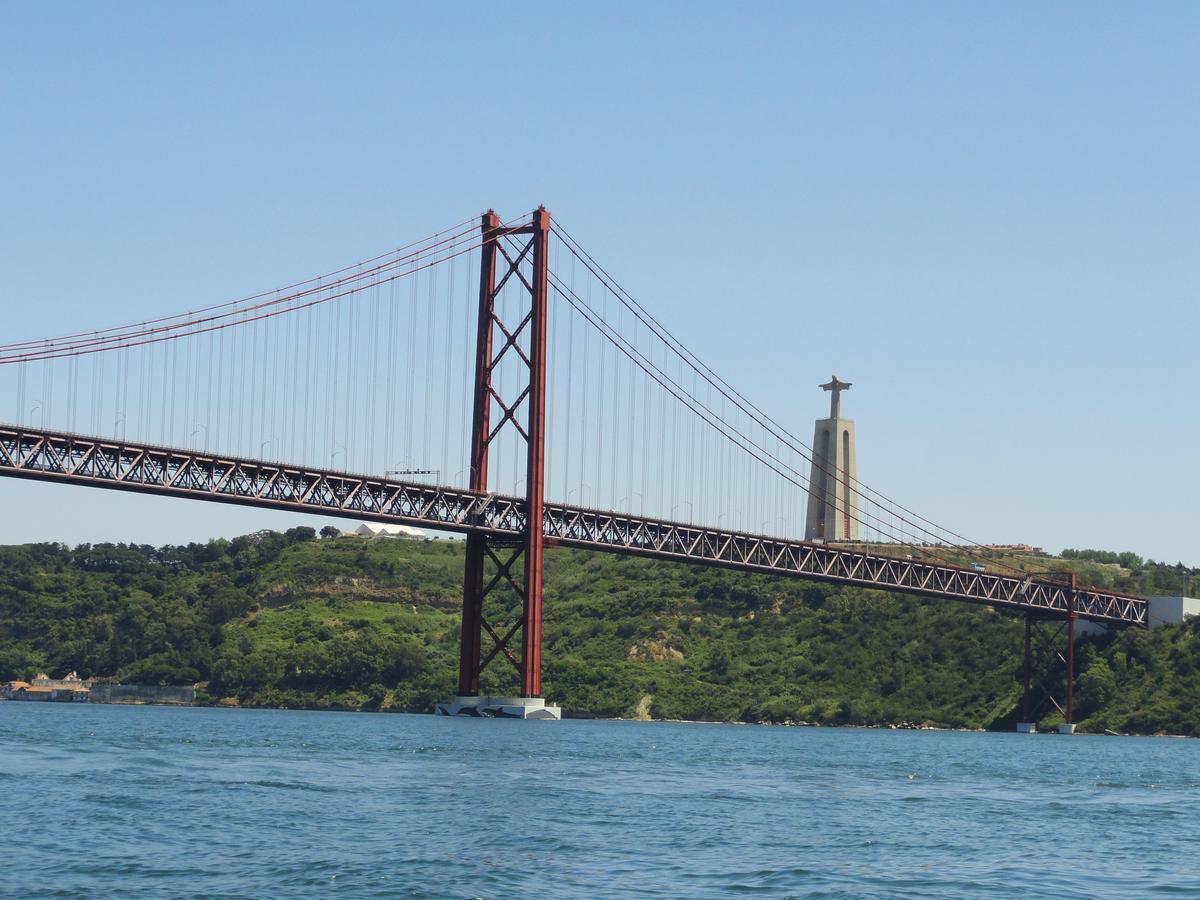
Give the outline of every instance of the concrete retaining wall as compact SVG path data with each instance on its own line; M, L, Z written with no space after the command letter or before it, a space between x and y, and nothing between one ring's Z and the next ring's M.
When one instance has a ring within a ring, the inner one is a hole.
M96 683L91 687L90 702L99 703L142 703L165 704L189 704L195 702L195 688L191 686L172 686Z

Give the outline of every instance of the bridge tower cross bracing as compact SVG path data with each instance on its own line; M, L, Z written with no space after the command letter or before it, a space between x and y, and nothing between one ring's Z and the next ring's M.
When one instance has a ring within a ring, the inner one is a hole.
M1017 724L1017 732L1032 733L1037 732L1039 713L1048 704L1056 709L1064 720L1057 726L1060 734L1073 734L1075 730L1075 708L1074 699L1078 611L1077 600L1077 578L1075 572L1063 573L1067 586L1065 611L1053 616L1040 615L1032 610L1025 610L1022 672L1023 694L1020 707L1021 717ZM1061 694L1039 676L1051 674L1060 664L1063 669L1063 690ZM1053 627L1048 635L1043 632L1041 626L1046 621L1053 623ZM1034 703L1034 686L1041 690L1040 702ZM1035 667L1040 670L1039 675L1034 674ZM1033 642L1036 635L1038 647Z
M541 671L546 372L549 211L538 207L527 226L503 227L495 213L489 210L482 218L483 245L481 256L469 489L480 494L488 493L488 462L490 446L505 429L516 430L526 447L526 516L522 532L517 538L477 531L469 534L466 547L458 692L454 703L438 705L439 714L498 715L525 718L559 718L558 708L544 706L541 697ZM515 666L520 676L520 698L494 698L481 696L481 674L499 655ZM521 613L502 633L488 620L485 600L495 592L507 588L516 594L521 603ZM496 303L501 291L512 279L521 284L529 299L527 314L517 322L502 322ZM492 376L501 360L510 352L519 357L526 377L517 387L515 396L502 397ZM520 250L510 253L503 238L514 236L526 238ZM491 422L493 401L501 413L498 422ZM521 635L519 657L512 647L517 632ZM521 268L527 257L532 263L528 278ZM528 329L528 351L522 349L521 338ZM489 637L492 647L484 654L484 633ZM495 572L486 579L489 561ZM504 272L497 280L497 268L502 265Z

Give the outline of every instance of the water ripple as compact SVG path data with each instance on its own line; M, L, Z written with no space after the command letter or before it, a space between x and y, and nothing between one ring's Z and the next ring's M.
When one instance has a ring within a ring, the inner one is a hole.
M6 760L0 826L9 839L0 895L18 897L149 896L282 897L335 894L347 897L648 896L892 897L1053 895L1066 897L1185 896L1200 894L1200 876L1190 862L1200 835L1200 770L1193 742L914 732L569 721L556 724L321 713L91 706L68 711L35 705L0 704L0 754Z

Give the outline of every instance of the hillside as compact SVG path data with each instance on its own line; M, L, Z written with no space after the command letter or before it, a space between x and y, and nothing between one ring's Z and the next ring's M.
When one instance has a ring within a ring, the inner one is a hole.
M38 544L0 548L0 680L31 676L35 670L116 676L127 682L200 683L211 702L246 705L426 711L454 693L464 546L451 540L426 543L343 537L318 539L309 528L176 547ZM1020 620L987 608L558 548L547 553L544 636L544 694L575 715L868 724L919 722L962 727L1009 727L1019 702ZM1130 631L1082 641L1077 717L1084 729L1200 734L1200 630L1188 626L1150 632ZM1139 561L1122 566L1086 558L1036 561L1075 568L1087 581L1141 590L1194 578L1200 573ZM513 669L500 659L488 669L493 691L513 690Z

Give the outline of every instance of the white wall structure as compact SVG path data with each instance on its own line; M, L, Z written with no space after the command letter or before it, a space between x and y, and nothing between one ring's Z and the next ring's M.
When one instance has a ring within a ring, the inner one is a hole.
M831 381L819 387L831 393L830 417L816 421L813 442L813 457L806 519L805 540L820 540L828 542L858 541L859 535L857 512L857 493L854 421L840 417L840 393L852 386L832 375Z
M1200 615L1200 599L1181 596L1153 596L1149 598L1148 623L1151 629L1165 625L1180 625L1185 619Z

